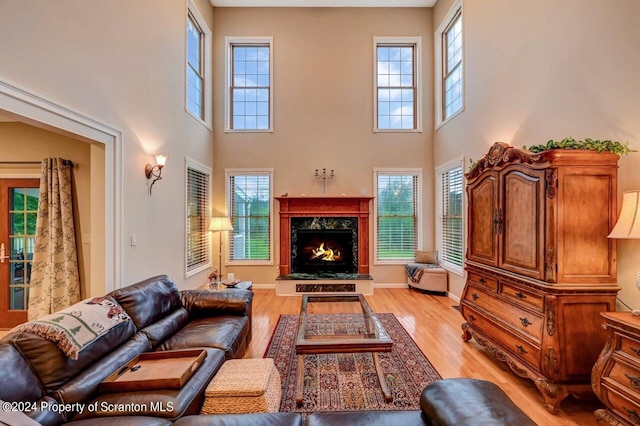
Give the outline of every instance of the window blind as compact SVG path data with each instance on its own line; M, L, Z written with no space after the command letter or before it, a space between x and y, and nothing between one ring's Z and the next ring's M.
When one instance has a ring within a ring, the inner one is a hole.
M377 215L376 219L377 247L376 254L377 260L409 260L414 258L417 247L418 237L418 176L414 175L384 174L377 174Z
M443 171L441 175L441 219L441 246L439 256L441 261L449 262L454 265L462 267L463 261L463 216L462 211L463 205L462 200L463 192L463 178L462 167L456 167Z
M230 233L229 250L229 260L271 260L271 179L269 174L230 174L229 179L229 196L231 220L234 230Z
M210 267L211 263L210 250L210 233L208 232L209 210L209 182L210 174L187 165L187 200L186 204L187 208L186 215L186 273Z

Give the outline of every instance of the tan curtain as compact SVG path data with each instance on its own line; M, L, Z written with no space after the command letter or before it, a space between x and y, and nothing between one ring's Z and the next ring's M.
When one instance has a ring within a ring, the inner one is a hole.
M37 215L35 245L32 274L30 282L28 316L30 321L57 311L79 302L81 298L73 214L72 177L72 162L58 158L43 159L40 186L40 195Z

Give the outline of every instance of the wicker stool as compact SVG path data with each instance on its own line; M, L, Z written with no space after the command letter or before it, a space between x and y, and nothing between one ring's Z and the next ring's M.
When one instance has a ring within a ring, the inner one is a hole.
M221 367L209 384L205 392L205 399L200 414L246 413L263 412L278 412L282 395L280 374L275 367L273 359L269 358L256 358L254 359L235 359L227 360Z

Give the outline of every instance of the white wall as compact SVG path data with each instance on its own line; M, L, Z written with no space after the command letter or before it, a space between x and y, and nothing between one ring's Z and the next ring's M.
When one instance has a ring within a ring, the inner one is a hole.
M465 111L435 132L435 165L444 163L462 154L475 160L481 158L495 141L503 141L518 146L544 143L550 139L558 140L566 137L620 140L640 150L640 79L636 76L640 65L640 50L637 45L640 35L637 19L640 15L640 2L633 0L586 1L582 0L488 0L484 1L466 0L463 5L464 59L465 81ZM640 241L618 241L618 284L622 289L618 297L634 308L640 308L640 294L634 287L634 276L640 266ZM619 160L619 199L625 189L640 189L640 153L634 153ZM434 9L434 28L438 27L454 1L439 0ZM453 276L450 290L459 295L464 285L464 278Z
M99 1L62 0L54 2L44 0L0 1L0 57L4 58L0 70L0 78L59 104L123 131L123 282L115 286L125 285L156 274L169 274L182 288L195 287L205 282L208 270L187 280L184 276L185 221L184 216L185 176L184 157L188 156L209 165L213 156L211 132L184 110L186 13L186 1L119 0ZM154 186L153 196L149 196L143 168L158 152L169 156L162 180ZM210 26L213 20L212 7L207 0L198 0L194 2ZM137 234L137 246L132 248L129 244L131 234ZM104 220L104 214L96 213L98 220Z

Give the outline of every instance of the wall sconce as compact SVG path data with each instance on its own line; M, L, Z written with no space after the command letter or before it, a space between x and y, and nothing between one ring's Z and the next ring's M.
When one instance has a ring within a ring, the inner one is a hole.
M155 155L156 165L148 164L145 167L145 175L147 179L153 179L149 188L149 196L152 192L152 188L156 181L162 179L161 175L162 169L165 165L167 158L168 157L164 155L159 154Z
M319 169L315 169L315 177L319 178L323 180L323 195L326 191L326 180L335 177L333 168L328 175L325 168L323 168L321 173L319 173Z

